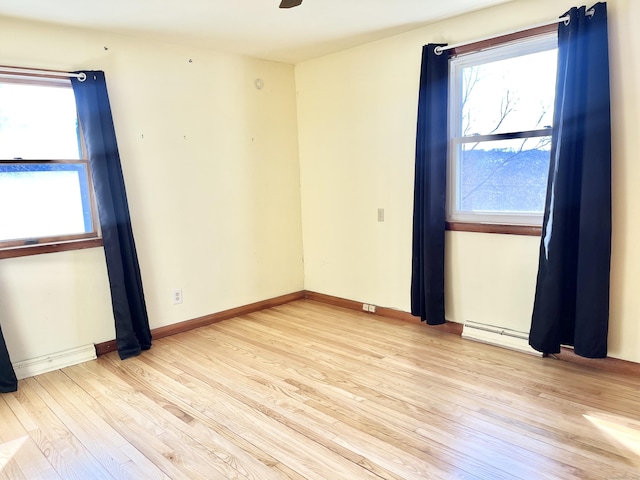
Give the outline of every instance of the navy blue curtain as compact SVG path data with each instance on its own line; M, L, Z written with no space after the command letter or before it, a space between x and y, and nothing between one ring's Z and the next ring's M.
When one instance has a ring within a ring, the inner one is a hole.
M86 80L71 79L77 105L80 124L84 135L96 197L110 286L115 324L117 348L121 359L139 355L141 351L151 348L151 336L138 261L131 224L124 182L104 73L100 71L86 71Z
M17 388L18 383L8 352L1 328L0 329L0 393L15 392Z
M448 132L447 121L448 101L449 69L448 64L449 50L437 55L435 50L436 44L430 44L423 47L419 92L414 189L412 257L411 308L413 316L418 316L429 325L437 325L445 323L444 298L444 275L446 192L446 175Z
M611 241L611 137L608 44L606 3L602 2L591 8L593 15L588 15L585 7L570 9L568 24L560 23L558 33L558 73L550 167L540 249L539 265L529 345L544 354L559 353L561 345L573 345L576 354L592 358L607 357Z

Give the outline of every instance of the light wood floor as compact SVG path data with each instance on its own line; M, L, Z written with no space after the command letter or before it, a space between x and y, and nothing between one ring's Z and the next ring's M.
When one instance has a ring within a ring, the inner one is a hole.
M91 362L21 381L18 393L0 395L0 479L137 479L369 479L579 479L640 480L640 378L613 374L551 359L543 359L476 343L418 324L395 321L303 300L156 341L150 351L121 363L114 353Z

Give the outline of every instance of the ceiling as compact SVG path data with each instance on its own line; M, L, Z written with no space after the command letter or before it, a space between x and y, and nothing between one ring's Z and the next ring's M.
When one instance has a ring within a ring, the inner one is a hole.
M296 63L414 29L431 22L470 11L507 2L512 0L304 0L301 6L289 9L278 9L279 0L27 0L0 0L0 15L127 34L140 35L179 44L203 47L286 63Z

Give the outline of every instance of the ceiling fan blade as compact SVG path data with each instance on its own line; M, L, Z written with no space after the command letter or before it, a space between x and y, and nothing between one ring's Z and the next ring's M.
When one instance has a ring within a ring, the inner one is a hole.
M290 8L295 7L301 5L302 1L303 0L282 0L279 6L279 8Z

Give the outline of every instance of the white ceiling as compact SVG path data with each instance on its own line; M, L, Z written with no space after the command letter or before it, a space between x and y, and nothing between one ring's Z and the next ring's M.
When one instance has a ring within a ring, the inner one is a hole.
M128 34L142 35L175 43L212 48L219 51L237 53L259 58L289 63L296 63L413 29L437 20L512 0L304 0L301 6L289 9L278 9L279 0L7 0L0 0L0 16L15 17Z

